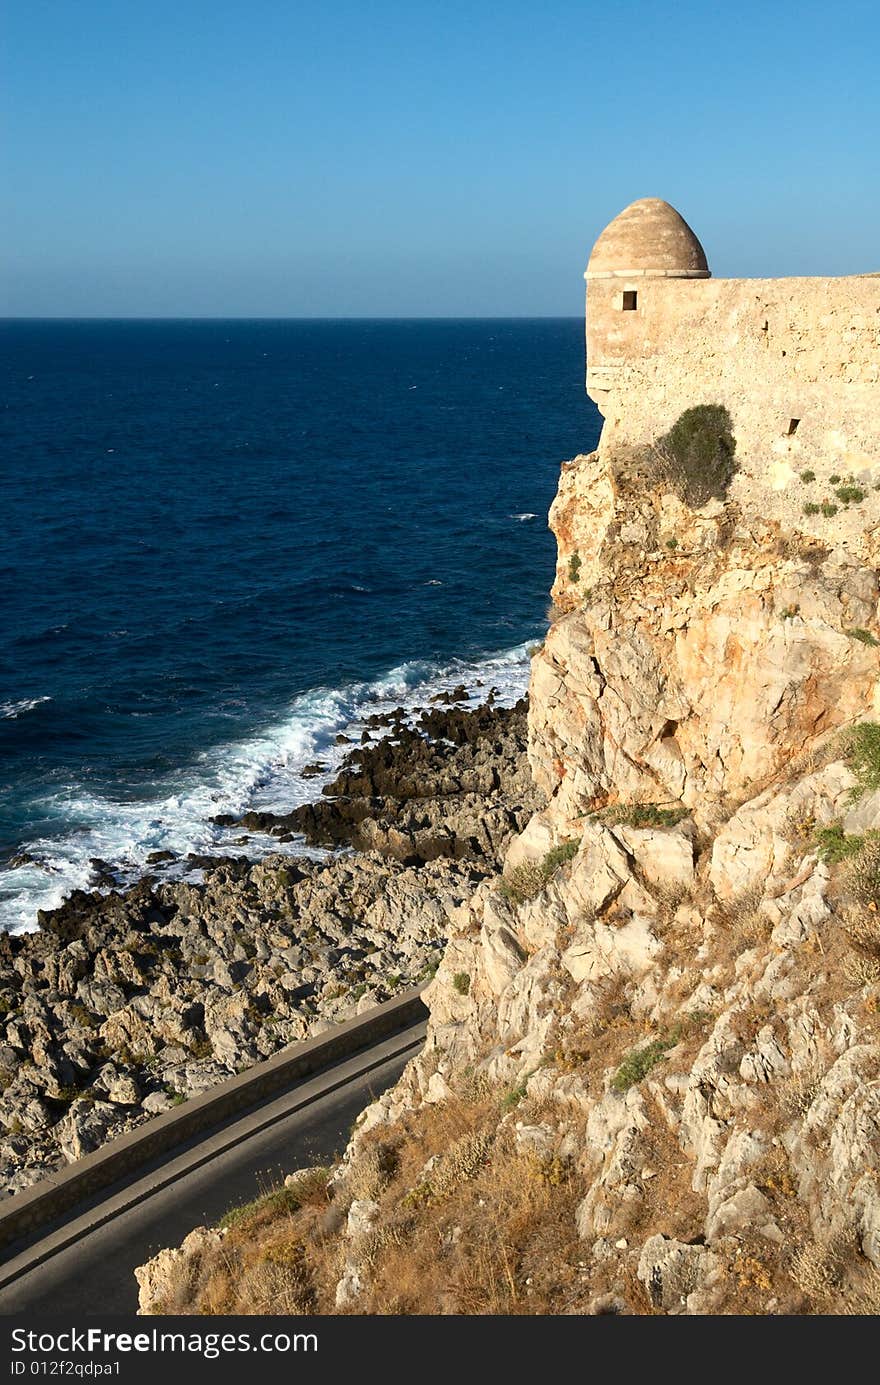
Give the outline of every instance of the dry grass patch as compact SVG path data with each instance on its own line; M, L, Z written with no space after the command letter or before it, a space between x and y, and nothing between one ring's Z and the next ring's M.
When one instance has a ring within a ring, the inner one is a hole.
M873 959L880 959L880 914L868 904L868 908L848 909L843 912L841 918L842 927L850 943L864 955Z
M380 1246L373 1255L369 1289L358 1310L367 1313L403 1313L528 1314L566 1311L566 1305L577 1302L581 1281L577 1262L582 1254L575 1227L575 1209L585 1190L569 1167L516 1153L509 1132L504 1132L493 1148L490 1160L469 1161L465 1177L448 1185L442 1198L432 1198L410 1222L398 1243Z
M365 1140L346 1173L346 1189L352 1198L372 1200L377 1199L396 1172L398 1159L395 1146L379 1138L372 1140Z
M880 1272L866 1261L855 1244L843 1239L836 1239L826 1244L807 1239L792 1255L788 1264L788 1272L792 1280L807 1300L814 1313L851 1316L873 1316L880 1313Z
M844 959L842 973L845 981L854 990L858 990L875 985L880 981L880 958L854 953Z
M693 1243L700 1237L704 1227L706 1214L705 1196L692 1190L693 1167L667 1123L661 1107L649 1096L650 1125L642 1134L640 1147L643 1161L636 1177L643 1190L643 1197L626 1205L627 1216L625 1234L636 1246L655 1234L662 1234L686 1243Z
M375 1314L463 1312L467 1313L522 1314L582 1311L589 1297L574 1213L587 1188L570 1163L557 1157L545 1160L517 1151L512 1126L499 1127L501 1093L497 1090L468 1101L458 1098L411 1113L372 1145L367 1137L351 1171L358 1193L370 1189L380 1207L376 1230L360 1248L369 1266L369 1286L352 1311ZM222 1241L180 1267L164 1311L183 1314L335 1313L335 1287L344 1268L346 1245L339 1232L353 1187L347 1186L338 1214L326 1198L295 1206L275 1188L230 1219Z
M871 1316L880 1316L880 1271L871 1266L858 1275L845 1294L839 1311L844 1315Z
M839 883L842 893L854 903L876 912L880 906L880 838L872 835L864 838L860 848L841 864L839 875ZM880 928L876 934L880 946Z
M772 921L762 909L763 892L762 888L754 888L714 908L712 920L714 932L713 961L723 964L733 964L742 953L769 941L773 925Z
M794 1073L779 1086L778 1109L782 1122L787 1123L804 1119L819 1092L824 1074L820 1069L811 1069Z

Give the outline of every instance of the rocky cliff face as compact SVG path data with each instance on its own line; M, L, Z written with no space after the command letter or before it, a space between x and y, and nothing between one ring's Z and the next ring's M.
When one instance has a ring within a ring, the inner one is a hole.
M737 503L715 500L696 512L660 488L650 489L636 459L613 457L600 452L567 464L550 517L560 545L553 596L561 613L532 669L529 757L536 782L552 797L545 821L560 832L581 815L614 801L682 802L704 827L714 824L732 799L752 795L787 767L794 754L823 734L873 710L878 670L874 649L852 635L875 624L878 593L877 570L857 564L845 554L764 521Z
M550 518L559 540L555 620L531 670L528 757L545 802L508 850L503 875L483 880L449 916L450 940L426 997L432 1014L427 1045L394 1089L363 1114L341 1164L297 1210L285 1234L308 1246L286 1290L288 1310L467 1312L874 1312L880 1305L880 736L875 720L878 688L877 573L834 546L764 520L740 503L718 500L696 511L649 481L635 459L601 451L566 466ZM234 1277L272 1239L262 1214L223 1230L223 1271L203 1237L191 1240L166 1274L142 1273L144 1311L212 1304L215 1311L257 1311Z

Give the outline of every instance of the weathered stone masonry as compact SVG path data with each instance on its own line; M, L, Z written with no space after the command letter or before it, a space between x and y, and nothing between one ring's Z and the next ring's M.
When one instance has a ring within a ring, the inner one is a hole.
M746 476L776 492L785 489L801 469L820 463L841 474L880 473L880 276L869 274L839 278L713 280L699 240L675 210L660 199L642 199L624 210L598 238L587 269L587 389L606 419L604 444L647 442L666 431L686 408L703 403L724 404L732 416L739 463Z

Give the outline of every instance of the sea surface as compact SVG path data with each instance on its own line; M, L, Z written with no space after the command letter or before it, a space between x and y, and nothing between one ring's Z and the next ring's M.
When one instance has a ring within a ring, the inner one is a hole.
M136 879L150 854L277 849L277 844L215 827L211 817L256 806L286 809L319 793L321 779L302 779L302 768L318 759L329 774L345 750L334 742L340 732L358 736L364 717L403 703L411 709L459 682L510 703L527 687L527 645L542 634L556 548L545 524L561 461L596 445L601 419L584 392L581 320L403 321L6 321L0 325L0 928L34 927L38 909L56 906L73 887Z

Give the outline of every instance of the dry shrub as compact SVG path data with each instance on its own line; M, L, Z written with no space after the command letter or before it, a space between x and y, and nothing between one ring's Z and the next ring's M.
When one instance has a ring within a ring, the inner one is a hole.
M846 1316L873 1316L880 1313L880 1272L874 1266L866 1264L857 1247L842 1236L826 1245L810 1241L799 1248L790 1259L789 1272L793 1281L819 1311Z
M380 1141L362 1148L351 1164L345 1176L345 1184L346 1194L355 1199L376 1200L393 1176L397 1166L397 1153L395 1147L388 1142Z
M842 918L843 928L851 944L869 957L880 958L880 915L869 907L863 911L850 909L845 912Z
M769 1147L753 1167L751 1173L752 1181L765 1193L777 1199L787 1200L797 1197L797 1189L788 1155L780 1145Z
M768 916L759 909L750 909L738 914L736 921L736 933L737 939L742 945L742 950L746 950L754 947L769 940L773 925Z
M822 1074L816 1070L811 1069L795 1073L780 1085L778 1102L780 1112L784 1119L791 1121L804 1118L818 1095L822 1080Z
M536 897L543 889L547 881L537 862L525 861L513 869L503 881L500 888L503 896L512 903L521 904Z
M763 890L759 887L753 887L719 906L714 919L718 930L718 950L721 955L726 951L733 960L743 952L768 941L773 927L772 920L762 911Z
M493 1134L487 1131L468 1132L460 1138L446 1151L434 1156L429 1170L426 1175L407 1196L406 1200L415 1203L433 1203L445 1198L464 1182L472 1178L485 1164L493 1143Z
M880 1316L880 1271L872 1267L864 1275L861 1280L845 1293L840 1310L843 1315Z
M614 973L592 986L592 1005L578 1016L571 1016L567 1023L558 1025L549 1049L553 1065L562 1073L577 1072L585 1084L600 1094L605 1070L618 1063L621 1050L630 1047L641 1037L647 1037L642 1026L634 1020L631 1012L628 979L620 973Z
M243 1255L235 1279L237 1311L253 1315L262 1314L281 1315L309 1313L315 1302L314 1285L306 1250L300 1240L283 1232L278 1238L265 1242L250 1255Z
M880 981L880 958L872 957L857 953L853 953L844 960L842 972L845 981L856 991L872 985Z
M553 877L558 869L572 860L577 854L579 843L578 839L571 839L557 844L546 853L540 862L534 861L524 861L513 869L501 882L500 891L503 897L516 906L537 897Z
M799 1289L812 1301L820 1304L838 1293L843 1283L844 1248L836 1242L826 1245L809 1240L792 1254L789 1269L790 1276Z
M853 902L867 909L877 910L880 905L880 837L866 837L862 849L843 863L840 874L841 891ZM880 951L880 925L875 932L877 950Z
M404 1243L389 1247L374 1257L370 1288L361 1310L368 1313L404 1313L527 1314L565 1311L565 1304L577 1291L579 1246L573 1214L583 1190L567 1164L516 1154L506 1141L493 1152L491 1166L478 1165L468 1180L456 1184L445 1199L422 1210Z
M843 753L838 730L823 734L811 741L788 762L786 769L787 776L791 779L800 778L816 772L841 759Z

